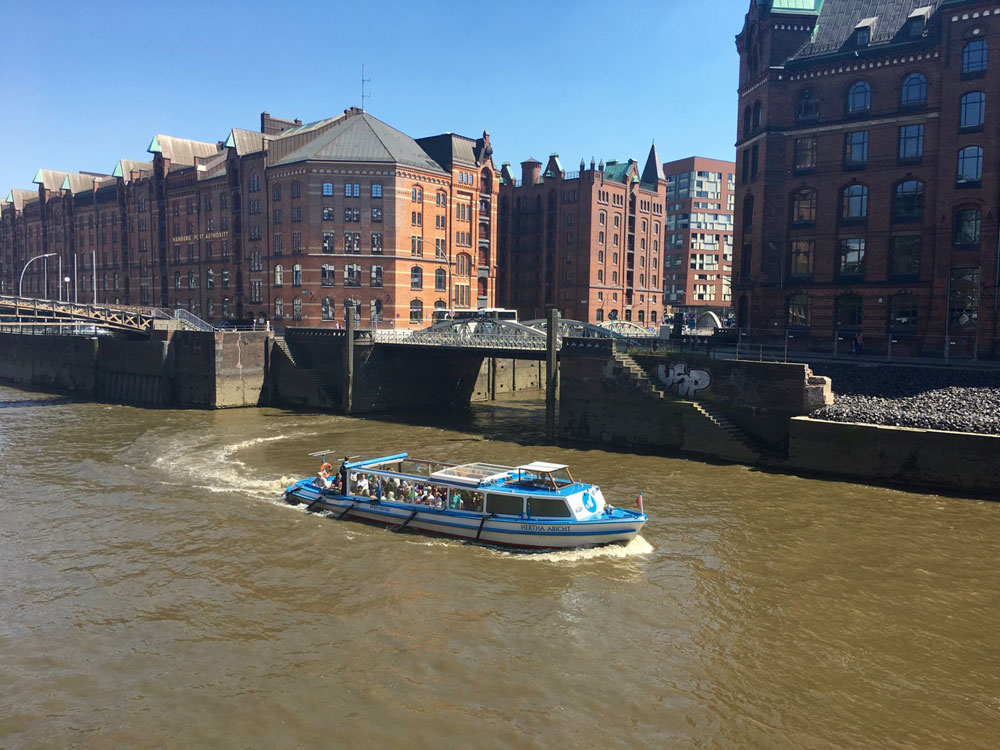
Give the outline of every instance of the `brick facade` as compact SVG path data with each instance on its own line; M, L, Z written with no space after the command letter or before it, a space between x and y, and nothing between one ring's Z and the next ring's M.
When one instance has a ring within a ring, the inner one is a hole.
M654 148L642 172L635 161L581 165L578 173L566 173L556 155L551 156L543 171L540 161L523 161L520 183L505 164L501 174L499 247L500 265L498 298L503 306L517 308L521 320L544 318L546 307L556 306L564 317L596 324L619 319L645 327L657 325L662 318L662 244L664 219L665 181Z
M261 132L234 129L225 141L210 143L156 136L150 145L151 162L120 161L111 176L38 171L35 191L12 190L0 207L0 291L16 295L20 273L29 259L52 251L56 256L31 263L24 276L24 295L100 303L183 308L213 323L228 318L271 320L275 325L332 325L345 319L344 302L354 304L363 325L422 327L430 322L434 308L493 307L496 275L496 207L499 183L493 168L489 134L476 140L448 134L415 141L354 107L337 116L308 125L261 114ZM70 284L57 284L59 259Z
M741 56L737 170L734 305L739 326L759 330L792 330L816 348L860 333L879 350L893 342L897 351L954 357L995 357L1000 354L997 263L1000 198L1000 34L1000 6L996 2L942 0L885 6L871 0L827 0L815 10L774 0L753 1L736 44Z

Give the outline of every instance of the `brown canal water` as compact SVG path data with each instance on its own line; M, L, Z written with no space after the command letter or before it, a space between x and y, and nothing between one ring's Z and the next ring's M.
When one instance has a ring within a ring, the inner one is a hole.
M271 410L161 411L72 402L0 386L0 748L272 748L386 746L429 747L994 748L1000 728L1000 505L770 474L738 466L540 444L545 412L538 400L522 398L402 423ZM642 489L651 519L640 539L624 547L545 554L515 554L331 519L280 503L282 485L317 468L306 453L327 446L362 454L405 450L422 457L515 464L537 459L569 463L579 478L600 484L611 502L628 506Z

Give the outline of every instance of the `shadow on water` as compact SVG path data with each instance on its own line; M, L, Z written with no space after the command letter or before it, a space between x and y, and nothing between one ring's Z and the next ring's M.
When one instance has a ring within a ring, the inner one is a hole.
M63 397L55 397L51 398L20 399L16 400L0 400L0 409L9 408L64 405L76 402L72 399Z

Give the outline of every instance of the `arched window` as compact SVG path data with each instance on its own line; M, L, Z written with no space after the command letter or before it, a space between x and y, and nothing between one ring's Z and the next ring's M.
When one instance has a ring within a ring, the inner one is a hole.
M889 298L889 319L888 323L890 331L903 333L915 331L917 323L917 309L916 298L910 293L901 293Z
M893 218L898 221L917 220L922 217L923 205L923 182L916 180L906 180L896 184L893 197Z
M279 320L283 318L283 300L280 298L276 298L274 301L274 317Z
M971 185L978 184L982 177L983 149L978 146L970 146L960 150L958 154L957 175L956 182L960 185L966 184Z
M291 184L291 198L297 198L301 197L301 185L297 180Z
M189 270L188 275L188 289L196 289L196 275L194 270Z
M867 218L867 214L868 190L867 186L860 184L854 184L844 189L842 193L842 211L841 218L845 220L858 220Z
M843 330L860 329L862 322L862 299L859 295L853 294L844 294L837 297L835 303L835 325L837 330Z
M857 81L850 86L847 96L847 113L854 114L869 112L871 104L871 87L866 81Z
M323 298L321 308L321 316L323 320L334 320L336 316L336 307L333 299L327 296Z
M480 193L489 193L492 189L492 173L487 169L483 169L481 172L481 178Z
M964 46L962 61L962 73L978 73L986 70L988 59L988 52L986 41L982 39L978 39L967 42Z
M810 312L810 303L808 295L804 293L797 293L792 295L788 298L786 312L786 327L791 328L806 328L811 325Z
M422 269L418 266L413 266L411 269L411 289L422 289Z
M301 296L294 296L292 302L292 316L293 320L302 320L302 300Z
M293 286L301 286L302 282L301 275L302 271L301 266L302 265L296 264L293 267L293 280L292 282Z
M370 287L375 288L383 288L383 266L379 265L373 265L370 270Z
M212 320L215 315L215 303L214 299L210 297L206 301L205 310L207 319Z
M331 182L324 182L322 185L322 196L327 197L332 197L334 194L334 184Z
M435 272L435 290L447 290L446 275L445 269L439 268Z
M462 277L466 277L471 275L471 256L466 253L460 253L456 258L456 275Z
M793 224L811 224L815 222L816 218L817 196L817 190L810 188L803 188L793 193L792 199L792 209L791 220Z
M181 289L181 274L179 271L175 271L174 278L174 286L175 290Z
M221 306L222 318L228 318L230 313L230 298L224 297L222 300Z
M980 91L975 91L964 94L960 99L960 118L959 127L968 129L979 128L984 124L985 118L985 112L986 96L984 92Z
M791 241L790 254L789 275L792 277L809 277L812 273L812 263L814 251L814 240L810 239L800 239Z
M819 98L815 89L810 88L806 88L799 93L797 103L796 118L801 121L814 119L818 118L819 112Z
M752 110L750 106L747 106L744 111L743 126L743 137L746 138L750 136L752 132Z
M280 264L274 266L273 272L274 280L274 287L281 287L283 284L283 268Z
M752 128L755 132L760 129L762 125L762 106L759 100L754 103L753 108Z
M423 319L423 302L420 300L412 300L409 307L410 313L410 323L421 323Z
M915 72L910 74L904 79L902 84L900 105L905 108L910 107L921 107L926 104L927 88L927 80L925 75L919 72Z

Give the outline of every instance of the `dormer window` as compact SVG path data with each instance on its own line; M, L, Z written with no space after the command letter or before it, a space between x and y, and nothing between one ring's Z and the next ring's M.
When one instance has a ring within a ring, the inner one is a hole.
M927 21L933 10L932 6L924 6L914 10L908 16L906 29L909 37L914 38L922 36L926 28Z
M861 20L855 27L854 40L856 47L867 47L871 43L875 27L878 17L870 17Z

